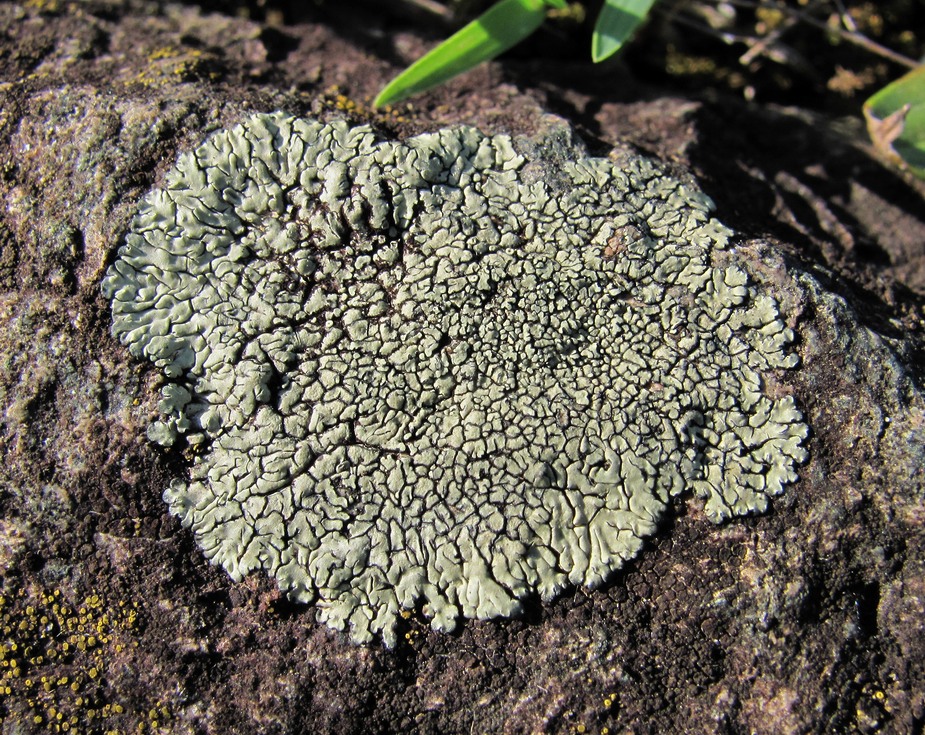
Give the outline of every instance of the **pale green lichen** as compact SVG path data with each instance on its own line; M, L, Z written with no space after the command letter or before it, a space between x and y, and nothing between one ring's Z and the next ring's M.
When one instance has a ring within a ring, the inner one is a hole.
M773 399L762 393L762 373L796 364L775 300L757 290L725 250L729 231L710 217L707 197L667 176L648 160L526 161L505 136L487 137L470 128L447 130L397 143L378 141L369 129L308 121L280 114L253 116L180 158L165 187L147 195L102 286L115 314L113 331L135 355L148 357L170 378L150 438L168 445L180 434L203 448L186 481L176 480L163 495L211 559L236 579L263 567L295 600L318 600L323 620L361 642L378 632L392 645L398 612L422 602L436 629L451 630L459 617L512 616L531 592L549 600L567 584L597 585L637 553L676 495L693 488L712 521L766 509L767 500L794 479L807 429L791 397Z

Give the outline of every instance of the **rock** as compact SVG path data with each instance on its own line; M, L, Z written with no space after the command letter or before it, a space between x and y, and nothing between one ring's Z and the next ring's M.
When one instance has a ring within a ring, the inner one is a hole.
M0 5L0 444L2 683L9 688L0 709L5 732L45 732L57 712L77 729L150 727L165 732L603 732L914 732L925 717L922 583L925 417L921 388L924 218L920 195L871 159L863 146L813 118L776 109L663 98L655 102L626 102L601 94L602 72L571 89L553 69L545 75L516 62L485 67L398 111L374 114L366 104L400 64L383 35L343 35L335 25L305 23L272 30L252 21L136 1L94 0L78 4L39 2ZM764 390L771 398L793 395L809 429L809 459L766 514L714 525L705 522L703 501L684 495L635 559L596 590L569 589L550 603L527 597L520 618L463 622L453 634L433 632L420 609L399 617L396 648L356 645L316 620L317 608L287 602L272 581L255 574L235 583L209 563L160 498L165 487L187 474L203 443L162 448L149 442L145 429L157 416L162 378L110 336L110 309L99 290L143 194L162 185L179 155L252 114L280 110L325 121L346 118L400 139L463 123L553 152L573 149L572 137L617 162L641 150L665 159L676 177L698 183L717 204L716 216L740 234L731 246L751 281L773 295L796 338L800 367L768 374ZM422 40L400 33L397 48L417 53ZM570 109L565 120L547 111Z

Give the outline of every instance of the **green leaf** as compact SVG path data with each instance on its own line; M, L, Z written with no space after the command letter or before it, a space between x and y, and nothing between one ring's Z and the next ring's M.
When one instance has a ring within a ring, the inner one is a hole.
M598 16L592 38L592 58L595 63L600 62L617 52L643 22L646 18L655 0L606 0Z
M438 85L504 52L534 32L544 20L547 6L559 7L565 0L502 0L414 63L389 83L380 93L373 103L376 107L397 102Z
M920 66L876 93L865 102L864 111L870 135L876 147L889 158L907 166L920 178L925 178L925 66Z

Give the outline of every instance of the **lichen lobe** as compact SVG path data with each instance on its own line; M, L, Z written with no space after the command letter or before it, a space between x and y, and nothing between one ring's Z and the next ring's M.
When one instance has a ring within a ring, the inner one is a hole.
M422 603L437 630L451 630L459 617L510 616L533 591L548 600L568 584L597 585L637 553L674 498L690 488L705 499L705 513L713 521L766 509L767 499L795 480L807 429L791 397L772 399L763 392L763 373L796 365L775 301L761 292L738 266L716 264L730 232L710 217L708 199L641 158L620 165L590 157L560 166L564 189L522 175L527 163L505 136L487 137L466 127L395 142L380 142L368 128L314 122L277 113L252 117L181 157L166 186L147 195L102 289L113 305L114 332L134 354L152 360L169 377L149 438L168 445L181 435L202 448L187 481L177 480L163 494L170 508L194 533L206 554L236 579L263 567L296 600L317 600L323 620L361 642L379 633L392 646L398 612Z

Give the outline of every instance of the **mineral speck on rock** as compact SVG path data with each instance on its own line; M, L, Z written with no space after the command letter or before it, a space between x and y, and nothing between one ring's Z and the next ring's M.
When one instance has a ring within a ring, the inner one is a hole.
M525 161L506 136L487 137L470 128L444 130L398 143L379 141L369 128L315 122L278 113L256 115L180 158L165 187L146 196L102 288L113 308L113 332L136 355L151 359L169 379L148 437L167 446L181 435L202 449L186 481L176 480L163 494L170 508L193 532L205 553L235 578L265 568L296 601L318 600L322 619L362 643L378 633L392 646L398 612L422 602L436 629L451 631L460 615L476 619L517 613L522 598L535 591L548 600L568 584L596 585L638 552L675 496L689 489L702 496L711 521L759 511L795 477L807 428L791 397L772 398L763 393L763 373L796 365L776 303L723 257L730 231L709 217L710 201L642 157L620 164L594 157L563 164ZM559 167L554 176L525 175L532 164Z

